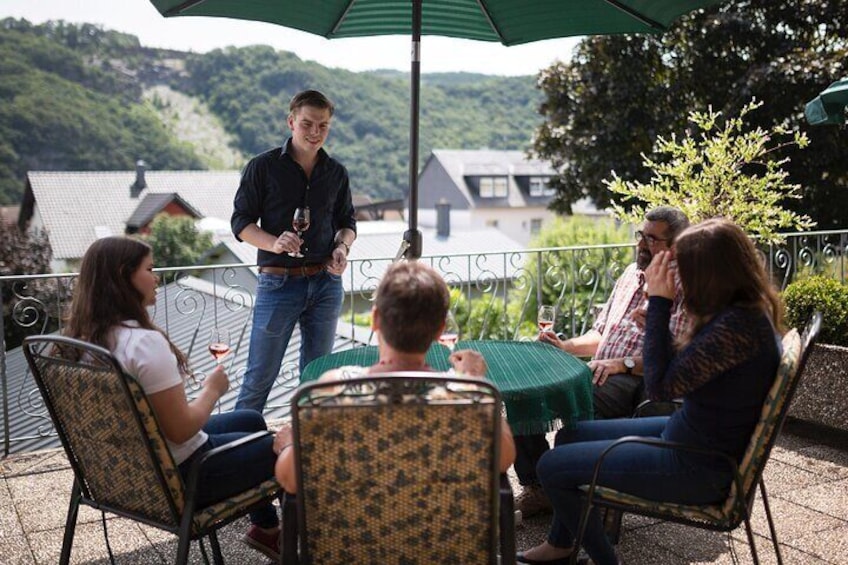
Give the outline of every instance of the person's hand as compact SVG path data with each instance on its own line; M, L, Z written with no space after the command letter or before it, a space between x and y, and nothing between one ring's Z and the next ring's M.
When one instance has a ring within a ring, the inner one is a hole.
M203 387L210 390L216 394L219 399L229 388L229 382L228 377L222 365L217 365L213 371L209 373L203 383Z
M326 266L326 270L330 273L336 275L342 275L347 265L347 258L344 246L339 245L333 249L332 255Z
M275 434L272 448L275 454L279 455L282 450L293 443L293 433L291 424L284 424Z
M568 352L568 349L566 345L566 341L559 338L555 332L549 331L544 332L540 332L538 336L537 340L541 342L550 344L555 346L564 351Z
M623 363L623 360L617 359L609 359L605 360L593 360L589 361L588 366L593 374L593 384L602 387L610 375L626 373L626 368Z
M644 307L640 307L631 312L630 317L631 319L641 331L645 329L647 311Z
M290 253L297 253L301 248L303 241L295 232L284 231L275 241L272 247L271 252L278 254L281 254L285 252Z
M649 296L660 296L673 300L675 296L676 292L674 273L673 269L669 265L671 258L671 253L668 251L659 251L654 256L649 266L645 271L647 290Z
M485 359L479 352L471 350L459 350L453 352L448 359L457 375L476 377L485 377L487 370L487 365Z

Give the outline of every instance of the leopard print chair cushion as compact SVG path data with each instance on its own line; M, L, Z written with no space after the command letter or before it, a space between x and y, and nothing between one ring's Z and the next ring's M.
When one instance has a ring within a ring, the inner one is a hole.
M43 354L35 359L46 392L81 470L81 480L92 499L107 507L145 517L173 531L179 527L185 505L185 485L156 420L153 410L142 388L133 378L117 374L108 359L89 354L86 362L73 362ZM268 480L254 488L195 512L191 534L196 535L245 512L247 508L259 501L276 495L280 488L276 480ZM151 459L145 440L149 441L153 455ZM127 383L128 397L121 382ZM142 426L135 425L137 416ZM162 482L157 469L163 474Z
M445 404L367 405L348 404L301 407L298 411L301 498L305 509L305 537L312 564L367 563L470 563L481 564L493 561L493 516L497 491L492 489L493 463L493 424L500 413L494 403L482 404Z
M177 526L169 499L172 495L182 508L182 483L163 439L157 450L154 436L154 449L167 473L170 493L163 491L156 469L156 463L148 454L142 430L136 424L131 402L113 371L91 365L75 364L41 358L39 362L48 394L82 471L82 479L93 499L101 504L145 516L166 524ZM145 428L157 427L148 404L138 398L143 395L136 383L130 382L131 392L137 404L148 407L141 415Z

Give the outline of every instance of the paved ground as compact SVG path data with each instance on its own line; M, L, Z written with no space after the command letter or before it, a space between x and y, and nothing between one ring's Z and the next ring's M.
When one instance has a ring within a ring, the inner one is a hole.
M844 436L792 424L785 431L766 469L766 481L786 564L848 564L848 445ZM5 565L54 564L58 562L72 475L62 450L49 450L0 459L0 564ZM751 562L744 529L727 534L710 532L625 515L620 549L628 565L723 564ZM172 564L176 549L175 538L169 534L122 519L111 517L106 520L109 537L118 564ZM71 563L109 564L100 515L91 509L82 508ZM266 565L267 559L237 542L248 523L244 519L223 529L220 538L227 564ZM544 539L548 518L540 517L525 521L516 531L518 549L525 549ZM756 501L754 525L762 563L770 564L775 562L761 503ZM193 547L191 563L202 563L200 552Z

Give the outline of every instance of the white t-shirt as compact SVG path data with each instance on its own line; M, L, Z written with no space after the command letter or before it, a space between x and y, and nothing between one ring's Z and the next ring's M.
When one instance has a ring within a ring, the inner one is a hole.
M114 345L110 348L126 372L135 378L148 396L176 386L183 386L183 378L179 371L176 358L164 336L157 331L140 328L135 320L124 321L122 326L116 326L112 331L109 342ZM168 447L177 465L183 462L202 445L208 440L207 434L201 430L184 443L176 444L166 439Z

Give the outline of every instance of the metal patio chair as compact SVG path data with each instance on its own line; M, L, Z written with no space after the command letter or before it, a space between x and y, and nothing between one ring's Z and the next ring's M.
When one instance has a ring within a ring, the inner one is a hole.
M626 437L616 441L603 452L596 464L592 482L580 488L585 492L585 501L576 543L580 547L592 506L657 518L708 530L731 531L744 522L753 562L759 563L750 517L758 485L778 564L783 563L765 486L763 471L785 420L787 412L812 346L821 330L822 315L815 311L801 337L794 328L783 337L783 351L775 380L765 399L760 418L740 463L726 454L711 450L652 438ZM718 456L727 461L734 471L733 481L726 499L708 505L691 505L649 500L598 485L597 481L605 456L617 447L628 443L641 443L663 449L681 450Z
M268 432L256 433L207 452L194 464L187 485L183 480L169 450L147 397L135 379L123 371L119 363L108 350L76 339L53 336L35 336L24 339L25 356L54 424L75 476L66 522L60 564L69 563L80 503L177 534L179 538L176 564L187 563L190 542L209 536L215 563L223 562L216 533L218 529L275 498L282 500L282 492L275 480L269 480L239 494L206 507L196 508L197 481L204 462L223 453L263 438ZM202 557L208 562L205 548L201 542ZM114 562L107 535L106 542L110 557Z
M497 563L499 548L503 565L515 562L513 496L507 480L499 471L501 400L497 389L486 381L426 373L397 373L333 382L316 382L300 386L292 401L295 457L299 492L296 497L297 520L287 519L293 502L287 495L284 513L283 562L288 564L451 563L479 565Z

